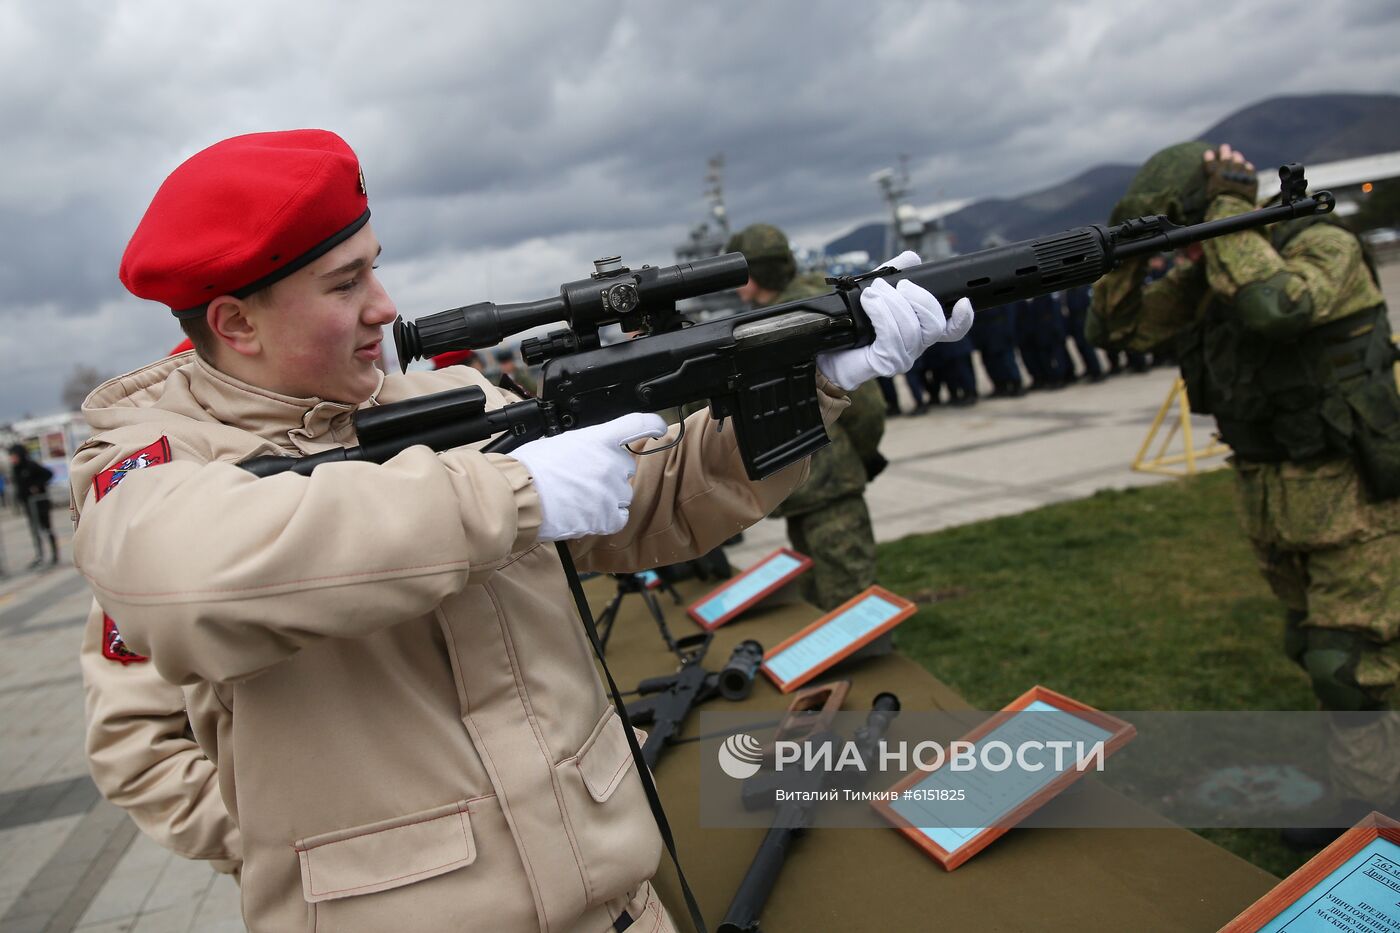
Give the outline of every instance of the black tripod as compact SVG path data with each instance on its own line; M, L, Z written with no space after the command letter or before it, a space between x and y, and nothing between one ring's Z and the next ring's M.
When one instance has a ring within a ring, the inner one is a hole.
M605 651L623 599L630 593L637 593L642 596L669 651L677 653L677 644L669 629L660 606L648 583L648 575L637 573L611 574L617 582L616 593L607 606L597 617L601 648ZM669 582L658 576L658 588L665 590L678 606L683 602L680 595Z

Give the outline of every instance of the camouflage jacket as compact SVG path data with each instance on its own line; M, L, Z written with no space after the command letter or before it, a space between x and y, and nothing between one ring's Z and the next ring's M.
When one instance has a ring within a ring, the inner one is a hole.
M1218 300L1233 306L1242 324L1265 340L1295 338L1306 329L1383 305L1384 300L1355 236L1333 223L1312 223L1295 234L1279 250L1266 232L1248 231L1202 242L1203 262L1179 261L1165 276L1143 287L1147 257L1127 261L1095 284L1087 328L1089 337L1095 344L1116 349L1149 350L1168 342L1203 320L1209 301ZM1205 219L1217 220L1253 209L1244 199L1226 196L1212 202Z
M1333 222L1312 220L1279 224L1266 231L1247 231L1203 242L1201 261L1179 261L1165 277L1143 286L1144 260L1126 263L1096 284L1088 331L1091 339L1105 346L1146 349L1174 339L1193 411L1214 415L1222 438L1246 461L1304 463L1346 457L1354 461L1377 497L1400 495L1400 402L1391 368L1393 354L1384 300L1357 237ZM1211 204L1205 219L1221 219L1251 208L1245 200L1223 195Z

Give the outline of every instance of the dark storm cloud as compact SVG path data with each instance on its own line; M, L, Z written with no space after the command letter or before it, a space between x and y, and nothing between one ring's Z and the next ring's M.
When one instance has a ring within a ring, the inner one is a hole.
M736 225L761 219L781 223L803 243L881 213L869 174L908 153L918 202L1019 193L1056 182L1100 162L1137 160L1166 143L1192 135L1241 106L1275 94L1390 90L1400 85L1400 32L1392 3L1358 3L1319 10L1306 3L876 3L569 3L444 5L343 3L21 3L0 1L0 119L8 130L0 155L0 360L0 418L55 409L61 379L74 361L118 371L154 358L179 336L168 316L125 295L114 277L122 247L163 175L195 150L233 133L307 125L335 128L355 146L366 166L378 234L386 247L383 275L407 314L481 299L534 297L584 273L595 253L621 251L639 261L665 261L687 226L703 218L702 178L706 156L725 153L728 204Z

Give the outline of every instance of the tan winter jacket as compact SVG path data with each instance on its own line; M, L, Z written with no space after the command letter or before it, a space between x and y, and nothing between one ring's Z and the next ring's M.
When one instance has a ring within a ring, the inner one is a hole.
M95 602L89 614L80 657L86 700L88 766L102 796L126 811L144 834L166 848L188 859L209 860L218 871L236 873L242 862L238 831L220 795L215 766L192 736L182 689L164 680L148 660L132 660L135 655L103 650L105 614Z
M75 560L131 649L147 656L165 679L185 686L194 734L216 766L223 798L243 838L243 917L252 931L525 930L602 932L656 869L661 845L616 714L603 693L554 548L536 542L540 505L526 470L512 458L461 448L439 453L415 446L383 465L335 463L306 478L291 473L260 480L231 464L261 453L307 454L354 442L351 405L281 396L239 382L183 355L114 379L92 393L83 410L97 433L74 457ZM620 533L571 543L580 570L625 571L671 563L703 553L768 512L806 475L805 462L756 484L745 479L732 430L716 432L704 411L692 416L683 443L668 452L639 457L629 523ZM481 385L492 408L510 400L469 367L385 378L376 398L380 404L467 384ZM168 438L172 463L127 471L99 503L92 481L161 438ZM823 381L823 416L833 421L847 401Z

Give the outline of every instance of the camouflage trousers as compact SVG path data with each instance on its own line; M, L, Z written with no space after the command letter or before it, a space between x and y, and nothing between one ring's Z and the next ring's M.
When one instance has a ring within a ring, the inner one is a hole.
M810 512L787 518L788 536L793 548L813 559L813 568L800 578L803 598L824 610L832 610L874 583L876 571L876 552L869 512L862 493L843 497Z
M1400 499L1370 502L1352 465L1345 460L1316 464L1257 464L1235 461L1237 487L1244 525L1267 583L1287 608L1284 638L1285 653L1307 672L1322 709L1346 711L1400 709ZM1383 716L1367 729L1338 729L1331 744L1331 777L1338 790L1366 800L1385 800L1400 792L1400 717Z

